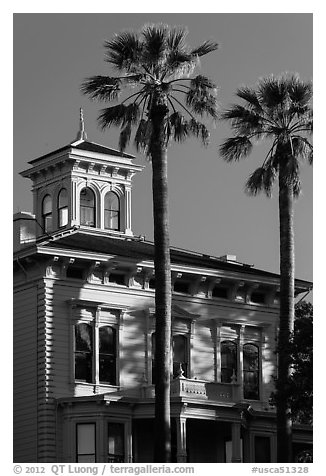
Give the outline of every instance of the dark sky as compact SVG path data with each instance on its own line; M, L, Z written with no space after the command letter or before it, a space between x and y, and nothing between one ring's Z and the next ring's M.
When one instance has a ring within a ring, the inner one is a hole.
M29 180L21 178L18 173L26 168L28 161L74 140L78 127L79 108L83 106L86 129L89 140L114 148L118 147L117 132L113 129L102 133L97 126L96 119L102 104L91 101L79 92L80 85L86 76L113 73L104 61L103 40L111 38L114 33L127 29L138 29L145 23L163 22L172 25L183 25L189 28L188 42L193 48L208 38L220 43L220 49L204 58L199 72L212 78L219 85L219 103L224 107L236 100L234 94L239 85L244 84L253 86L260 77L285 72L297 72L304 81L312 78L312 14L286 13L245 13L115 14L111 13L95 14L16 14L14 16L14 100L13 104L14 160L14 211L32 209L32 197ZM278 209L277 188L272 199L261 196L254 198L246 196L242 190L248 176L264 158L265 148L260 145L250 157L237 164L225 164L218 155L218 145L232 133L226 124L219 123L215 128L211 128L211 144L206 149L194 140L169 147L169 178L171 245L212 255L235 254L239 260L273 272L279 272ZM312 281L312 167L302 165L302 176L303 193L295 205L296 277ZM137 162L147 166L134 180L133 197L133 232L152 240L151 172L149 163L131 147L126 151L137 155Z

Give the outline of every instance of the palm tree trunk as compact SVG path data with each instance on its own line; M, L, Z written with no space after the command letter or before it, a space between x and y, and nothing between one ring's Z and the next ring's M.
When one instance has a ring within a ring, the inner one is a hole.
M280 316L278 340L278 373L276 385L277 421L277 459L279 463L283 463L292 462L292 424L290 412L289 397L289 381L291 360L289 347L290 335L293 329L294 321L294 242L293 215L293 186L285 179L286 175L286 160L281 158L279 169L279 213L280 235Z
M165 117L168 111L166 105L162 104L151 107L151 116L153 130L151 140L152 176L153 207L154 223L154 235L155 253L154 257L155 277L155 300L156 334L155 365L156 370L155 395L155 439L154 462L170 462L171 456L170 402L171 350L171 277L169 231L168 198L167 163L167 149L164 136Z

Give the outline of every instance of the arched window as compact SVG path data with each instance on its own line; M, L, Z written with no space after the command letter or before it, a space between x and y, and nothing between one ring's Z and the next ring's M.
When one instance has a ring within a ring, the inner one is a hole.
M183 335L174 335L172 343L173 347L173 378L180 376L180 371L183 370L183 377L188 377L188 362L187 341L187 337Z
M259 399L259 349L257 345L251 344L245 344L243 347L243 376L244 394L244 398L249 399L253 399L255 400Z
M99 378L100 382L108 383L112 385L116 385L116 330L112 327L108 326L104 326L99 328Z
M228 383L232 382L232 377L237 377L237 346L236 342L232 341L222 341L221 344L221 383Z
M86 187L81 190L80 195L80 224L92 227L95 227L95 196L93 191L90 188Z
M92 326L85 323L80 323L75 326L75 379L84 381L88 382L92 382L92 363L93 349Z
M50 195L46 195L43 199L42 204L42 223L43 231L47 233L52 231L52 199Z
M104 202L104 229L120 230L120 203L118 195L111 191L105 195Z
M68 223L68 195L67 190L64 188L60 190L58 197L58 224L59 228L62 227L66 226Z

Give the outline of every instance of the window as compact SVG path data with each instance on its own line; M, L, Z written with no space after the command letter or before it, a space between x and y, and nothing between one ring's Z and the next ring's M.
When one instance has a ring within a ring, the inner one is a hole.
M92 227L95 227L95 196L93 191L90 188L86 187L81 190L80 195L80 224Z
M76 431L76 443L77 453L76 457L77 463L83 463L96 462L95 427L95 423L84 423L82 424L77 424Z
M183 372L182 377L188 378L189 369L188 360L188 352L187 337L183 335L173 335L172 342L172 357L173 355L172 364L172 372L173 378L177 378L180 374L180 370L184 371ZM156 376L155 353L156 344L155 341L155 333L152 333L151 340L151 346L152 368L152 382L154 385Z
M251 297L251 302L258 304L264 304L265 302L265 293L255 291L257 292L252 292Z
M237 344L232 341L221 341L221 383L231 383L233 376L237 377Z
M120 273L110 273L109 277L109 281L110 283L114 283L120 285L125 285L125 275Z
M125 458L124 432L124 423L117 423L109 422L108 425L108 456L107 461L111 463L120 463L124 462Z
M267 463L271 462L271 450L270 437L260 436L255 436L255 462L258 463Z
M105 195L104 202L104 229L119 230L120 228L120 205L119 198L116 193L110 191Z
M75 380L95 384L103 383L113 385L117 385L116 358L117 353L116 332L116 328L109 326L100 326L99 328L87 323L78 323L75 327ZM95 348L93 343L98 341L98 348ZM98 339L93 338L96 331L98 334Z
M60 190L58 197L58 225L59 227L63 227L67 225L68 223L68 195L67 190L63 188L63 189Z
M172 340L173 354L173 378L180 376L180 371L183 370L183 376L187 378L188 376L188 362L187 341L187 337L183 335L174 335Z
M109 326L104 326L99 328L99 378L100 382L109 383L113 385L116 383L116 330Z
M92 369L93 351L92 326L85 323L81 323L75 326L75 376L76 380L81 380L87 382L92 382Z
M225 287L215 286L212 291L212 297L227 299L229 294L229 292L228 288Z
M42 224L43 230L46 234L47 233L52 231L52 199L50 195L46 195L43 199L42 206Z
M252 344L245 344L243 347L243 378L244 394L244 398L249 399L253 399L255 400L259 399L259 349L256 345Z
M175 283L173 288L174 292L184 293L185 294L189 293L189 291L190 283L183 281L177 280Z

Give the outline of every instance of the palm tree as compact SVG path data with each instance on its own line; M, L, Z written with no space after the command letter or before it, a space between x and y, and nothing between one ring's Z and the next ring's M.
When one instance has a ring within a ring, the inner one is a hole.
M170 382L171 368L170 364L171 344L171 279L169 233L167 165L167 148L170 140L182 141L192 134L207 145L209 133L205 125L196 119L205 115L215 120L217 115L216 86L204 75L191 76L199 62L199 58L217 49L217 42L206 41L195 49L190 49L185 42L187 31L182 27L170 27L160 24L145 26L137 33L127 31L115 35L113 39L105 42L106 61L114 67L120 76L96 76L86 79L82 86L82 91L93 99L109 102L119 99L121 93L131 87L131 93L116 105L103 109L98 120L103 129L113 125L121 128L119 146L122 152L130 142L132 129L135 128L134 142L138 151L142 150L150 158L152 165L152 183L154 226L154 265L155 273L156 343L155 424L156 429L154 458L156 462L169 462L171 450L170 421Z
M280 315L278 339L278 372L276 386L278 462L291 462L292 445L291 438L292 434L288 387L290 371L289 341L294 321L294 242L293 219L293 199L300 194L300 161L307 161L312 165L313 155L313 147L309 139L312 133L312 83L301 81L297 75L284 74L279 77L270 77L259 81L256 88L241 87L237 91L237 96L244 101L244 105L234 105L222 113L222 118L230 121L235 134L221 145L220 153L227 162L236 161L249 155L253 147L253 141L267 140L270 144L268 152L261 166L255 170L246 182L246 190L250 195L255 195L262 191L271 196L272 187L277 176L279 189L280 265Z

